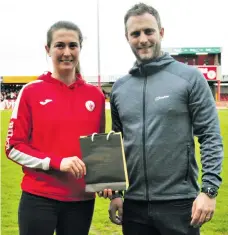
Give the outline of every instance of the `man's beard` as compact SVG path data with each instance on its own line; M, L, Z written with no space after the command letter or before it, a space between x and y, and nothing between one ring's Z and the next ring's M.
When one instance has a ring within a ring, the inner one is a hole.
M147 56L143 58L139 55L135 49L136 48L131 48L136 58L139 63L147 63L154 59L155 58L159 57L161 53L161 44L159 43L157 43L153 45L152 48L152 54L149 56Z

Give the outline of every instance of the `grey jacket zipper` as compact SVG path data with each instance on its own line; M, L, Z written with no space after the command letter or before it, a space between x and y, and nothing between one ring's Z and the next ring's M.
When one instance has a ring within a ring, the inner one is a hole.
M147 173L147 169L146 165L147 165L146 157L145 144L146 146L145 141L146 141L145 138L145 127L146 129L145 124L145 102L146 90L147 80L147 76L145 76L143 91L143 130L142 134L143 146L143 155L144 171L145 182L146 188L145 186L146 194L146 199L148 202L149 198L148 181Z

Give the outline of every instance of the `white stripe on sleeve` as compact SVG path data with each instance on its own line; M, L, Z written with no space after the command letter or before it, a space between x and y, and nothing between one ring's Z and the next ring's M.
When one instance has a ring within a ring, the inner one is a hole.
M49 170L50 164L50 160L52 160L48 157L47 157L43 159L37 158L33 156L29 155L19 151L14 148L10 151L9 156L9 158L18 163L24 166L31 168L33 168L45 170Z

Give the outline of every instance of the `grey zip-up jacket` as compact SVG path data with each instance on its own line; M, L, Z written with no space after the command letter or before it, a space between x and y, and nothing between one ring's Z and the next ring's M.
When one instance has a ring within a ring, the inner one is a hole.
M223 149L218 117L215 102L207 82L203 75L195 68L176 61L166 53L147 64L141 65L136 65L131 69L129 74L117 80L112 89L111 96L111 105L112 127L115 132L121 131L124 138L124 143L129 179L129 187L125 195L125 198L137 200L164 200L194 198L198 195L199 191L198 178L198 169L195 154L194 135L198 137L201 148L202 176L202 187L214 187L219 188L221 181L220 175L223 156Z

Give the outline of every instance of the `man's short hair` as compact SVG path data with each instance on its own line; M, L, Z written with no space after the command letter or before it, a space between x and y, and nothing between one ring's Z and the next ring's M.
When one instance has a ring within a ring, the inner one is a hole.
M156 20L158 25L159 29L161 29L161 23L160 16L157 10L151 6L148 5L144 3L140 3L136 4L128 10L126 14L125 15L124 19L125 29L125 33L127 33L127 30L126 25L127 21L131 16L135 16L142 15L146 13L148 13L155 17Z

